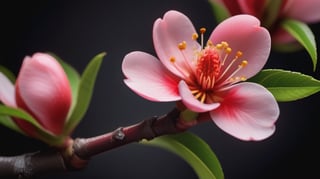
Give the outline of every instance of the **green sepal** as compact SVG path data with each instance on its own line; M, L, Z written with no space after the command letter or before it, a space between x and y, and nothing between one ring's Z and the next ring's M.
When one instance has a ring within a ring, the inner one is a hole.
M226 7L221 4L217 2L215 2L211 0L209 2L211 5L212 11L217 22L218 23L222 22L222 21L231 16L227 9L226 8Z
M5 67L0 65L0 72L4 74L12 83L15 83L16 77L13 72L12 72L8 69Z
M320 81L315 79L312 77L301 73L278 69L265 69L260 72L256 75L248 80L249 81L261 84L268 89L279 102L284 102L293 101L307 97L320 91Z
M5 125L10 128L14 130L18 130L15 128L19 127L17 125L13 125L13 120L9 117L15 117L16 119L23 120L35 127L36 132L37 136L36 137L46 143L57 146L61 145L63 141L63 137L53 135L53 134L46 130L29 114L23 110L18 108L14 108L3 105L0 104L0 117L1 122L0 123ZM18 131L23 134L24 134L20 128ZM11 122L5 122L3 121L8 121L6 120L11 120Z
M181 110L180 117L181 119L187 122L193 121L197 119L198 115L198 113L196 112L191 111L191 110L186 109L182 111Z
M272 1L267 1L266 4L263 16L262 26L267 27L265 28L270 29L272 26L276 21L279 16L280 10L281 10L281 6L283 2L282 1L284 0L270 0Z
M78 124L81 120L85 114L89 106L94 88L95 83L97 75L101 65L103 59L106 54L107 53L103 52L95 56L89 63L85 69L80 79L79 87L77 93L77 98L76 103L70 115L64 128L64 135L68 136Z
M25 135L23 131L19 128L11 118L12 117L10 117L6 115L0 115L0 124L14 131L22 134ZM1 109L1 105L0 107Z
M198 176L199 179L224 179L224 174L222 168L218 159L207 143L197 136L189 132L186 132L173 135L168 135L157 137L149 141L144 140L139 143L143 144L162 148L175 154L179 156L187 162L194 170Z

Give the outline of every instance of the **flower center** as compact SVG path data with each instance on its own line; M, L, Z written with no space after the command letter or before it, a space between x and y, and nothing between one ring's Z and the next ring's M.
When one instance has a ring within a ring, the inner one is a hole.
M203 102L210 103L218 100L214 93L216 91L235 83L246 80L246 78L242 76L236 76L237 73L248 64L248 61L242 60L239 64L239 59L242 55L241 51L236 52L233 58L230 58L230 56L232 49L227 42L222 42L215 45L209 40L205 46L203 42L203 35L206 31L205 27L200 29L201 37L201 49L195 49L193 58L191 58L184 53L184 51L187 47L187 43L184 41L178 44L178 47L182 54L183 58L183 62L178 65L175 63L176 61L175 57L171 57L170 60L174 66L183 76L183 80L185 80L194 96L200 101ZM196 41L199 36L197 33L192 34L192 39Z
M216 78L217 78L220 73L220 69L221 67L219 55L217 51L213 49L207 48L205 48L205 49L201 51L197 61L196 68L196 76L199 84L203 90L206 90L211 89L214 87Z

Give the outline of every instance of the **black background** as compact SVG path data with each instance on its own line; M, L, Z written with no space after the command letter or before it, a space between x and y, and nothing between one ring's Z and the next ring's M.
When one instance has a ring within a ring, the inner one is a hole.
M183 12L192 20L196 28L206 27L210 32L216 25L209 3L205 0L113 1L94 0L88 1L76 1L45 0L41 1L11 1L0 6L1 20L0 49L0 64L7 67L17 74L23 59L27 55L31 55L36 52L53 52L76 68L81 73L92 57L101 52L107 52L98 75L91 104L86 115L75 131L72 137L90 137L111 131L121 126L130 125L155 115L162 115L174 107L174 103L157 103L148 101L138 96L124 85L121 64L124 56L131 51L139 50L154 54L152 38L152 27L155 20L160 17L168 10L174 9ZM190 130L205 140L212 148L220 160L226 179L315 178L320 177L319 170L320 155L319 151L319 114L320 94L315 94L309 97L292 102L280 103L280 117L276 124L277 130L270 138L257 142L249 142L241 141L230 136L218 128L211 122L204 123L195 127ZM41 177L45 179L58 178L108 178L112 179L129 178L147 178L160 179L167 178L186 179L197 178L191 167L177 156L164 150L140 145L134 143L98 155L91 160L87 168L82 171L52 174ZM313 72L311 60L305 51L288 54L278 53L273 50L270 59L265 68L278 68L296 71L313 76L320 80L319 69ZM36 151L46 147L43 143L18 134L0 125L0 155L7 156ZM316 36L316 40L320 43L319 34L319 25L310 25Z

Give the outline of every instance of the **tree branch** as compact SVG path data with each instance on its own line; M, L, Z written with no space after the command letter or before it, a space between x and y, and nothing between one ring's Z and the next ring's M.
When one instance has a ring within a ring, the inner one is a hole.
M167 114L159 117L153 117L131 126L121 127L111 132L99 136L88 138L77 138L74 140L71 139L70 145L65 149L51 148L50 150L24 154L19 156L5 157L0 157L0 177L2 176L19 178L30 178L34 176L46 174L53 172L62 172L67 171L80 170L86 167L91 157L118 147L134 142L138 142L144 139L150 140L154 138L162 135L179 133L186 130L197 123L192 123L192 125L179 121L180 111L176 108L175 108ZM198 122L206 121L200 118L199 117Z

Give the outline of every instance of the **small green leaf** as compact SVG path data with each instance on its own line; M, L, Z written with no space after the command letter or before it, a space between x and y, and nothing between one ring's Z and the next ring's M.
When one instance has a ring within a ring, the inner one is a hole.
M218 2L213 1L209 1L209 2L211 5L212 11L216 19L217 23L219 23L226 19L226 18L230 17L230 13L228 11L225 6L224 6Z
M29 114L22 110L18 108L14 108L3 105L0 105L0 115L5 115L19 118L28 122L37 128L42 128L38 122Z
M63 137L53 135L43 128L31 115L24 111L22 109L9 107L4 105L0 105L0 116L9 116L14 117L18 119L23 120L34 126L37 131L36 132L40 135L36 136L41 140L49 144L54 145L60 145L63 141ZM16 128L13 126L9 126L13 124L10 124L2 121L0 123L5 125L8 127L13 127L12 129ZM5 117L1 117L0 120L7 120L7 118Z
M82 75L80 81L79 88L77 94L77 101L75 106L68 120L66 126L65 124L64 133L65 135L69 135L75 127L78 124L85 114L89 106L91 99L95 83L95 81L103 59L106 54L107 53L100 53L93 58L87 66Z
M277 0L275 1L267 1L266 4L263 16L264 18L262 22L263 23L262 26L266 27L268 29L274 24L279 16L280 11L281 7L282 3L283 4L282 0Z
M5 67L0 65L0 72L4 74L12 83L15 83L16 78L14 74L8 69Z
M292 101L304 98L316 93L320 91L320 81L313 78L313 77L296 72L289 71L278 69L267 69L263 70L255 76L249 79L248 81L259 83L265 87L273 94L277 101L284 102Z
M11 117L10 117L6 115L0 115L0 124L8 128L13 130L14 131L18 132L22 134L24 134L22 130L12 121Z
M291 19L287 19L282 22L282 27L289 33L306 49L310 56L312 60L313 64L313 70L315 71L317 63L317 54L316 43L315 38L313 33L307 24L304 23L296 20Z
M223 171L219 161L214 153L211 149L209 145L200 138L193 134L189 132L185 132L179 134L173 135L169 135L161 136L149 141L144 140L140 142L143 144L159 147L167 150L172 152L176 154L185 160L195 171L200 179L223 179L224 177Z

